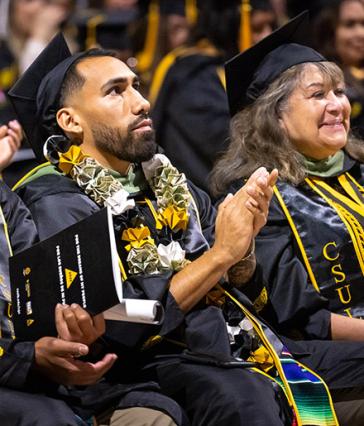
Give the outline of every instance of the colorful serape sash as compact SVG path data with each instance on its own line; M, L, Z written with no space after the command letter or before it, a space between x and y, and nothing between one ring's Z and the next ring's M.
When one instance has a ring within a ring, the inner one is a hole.
M12 253L7 225L5 219L2 209L0 208L0 283L0 337L10 337L15 338L14 330L11 318L11 298L10 281L8 265L8 260Z
M231 299L243 312L252 324L270 358L275 369L265 369L265 375L279 383L284 391L288 401L294 412L295 418L293 425L302 426L339 426L329 391L326 385L320 377L302 364L297 362L283 345L276 335L262 322L257 318L241 303L231 294L228 291L224 290L225 295ZM269 373L276 370L279 376L272 377Z
M292 358L292 357L285 347L282 353L280 359L287 382L292 392L297 410L299 414L296 418L297 425L313 425L317 426L332 425L338 425L334 411L330 395L326 386L320 377ZM277 382L284 386L283 382L280 378L276 378Z

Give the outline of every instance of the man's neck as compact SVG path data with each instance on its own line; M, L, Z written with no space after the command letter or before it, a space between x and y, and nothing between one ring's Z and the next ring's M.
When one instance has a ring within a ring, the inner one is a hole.
M83 153L92 157L104 167L113 170L117 172L123 176L127 174L131 163L127 161L121 160L113 155L108 153L102 152L93 147L86 147L88 148L82 146L82 151Z

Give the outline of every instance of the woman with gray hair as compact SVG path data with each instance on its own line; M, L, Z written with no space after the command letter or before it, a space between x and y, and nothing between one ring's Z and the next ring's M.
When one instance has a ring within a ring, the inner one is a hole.
M345 93L345 85L341 69L310 48L294 43L286 43L287 34L276 35L270 36L258 45L231 60L226 66L227 87L230 107L233 117L231 123L231 142L228 150L216 165L212 175L212 190L216 196L236 191L253 170L263 165L269 169L278 168L280 177L271 206L267 224L256 239L256 255L262 271L260 286L254 285L246 290L254 300L264 288L270 298L260 305L279 330L293 331L312 338L364 339L364 322L347 320L351 317L361 318L364 313L364 145L350 134L350 105ZM300 37L304 15L295 20L297 27L288 37Z
M240 287L251 299L262 316L280 333L290 338L289 350L300 355L304 361L308 353L320 364L324 353L332 350L325 340L347 340L335 343L338 347L330 354L339 378L343 362L353 363L363 356L347 351L353 341L364 341L364 335L364 302L364 145L350 134L350 104L345 94L345 86L342 70L314 50L301 44L307 16L302 14L252 48L235 57L226 64L227 91L231 115L231 141L228 149L213 170L211 182L212 191L216 197L237 191L252 171L263 165L268 169L278 168L280 178L276 185L267 223L256 239L257 270L253 281ZM359 414L356 420L343 421L342 424L363 424L363 394L353 398L361 401L361 407L346 411ZM239 270L229 277L232 284L239 285ZM350 382L353 387L356 379L354 371ZM326 378L330 387L335 387L330 378Z

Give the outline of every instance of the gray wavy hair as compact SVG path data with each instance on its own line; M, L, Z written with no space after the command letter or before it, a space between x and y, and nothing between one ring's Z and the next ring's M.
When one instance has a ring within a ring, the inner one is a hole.
M316 67L323 77L324 83L334 87L345 79L341 70L336 64L329 62L318 62L295 65L284 72L277 79L272 82L265 93L259 97L256 101L239 112L232 118L230 126L230 144L227 150L217 162L210 176L210 186L213 196L218 197L225 194L231 184L238 179L244 179L250 176L253 171L262 166L270 170L277 168L281 179L297 185L303 181L306 175L302 156L288 138L284 130L279 124L279 120L283 111L287 108L289 97L297 86L307 66L312 65ZM350 133L345 149L352 157L364 163L364 142L356 138Z

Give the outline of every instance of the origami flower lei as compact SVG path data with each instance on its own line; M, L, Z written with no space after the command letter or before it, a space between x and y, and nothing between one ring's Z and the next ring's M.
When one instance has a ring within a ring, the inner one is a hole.
M174 233L186 230L188 223L191 198L185 176L176 169L164 155L157 154L149 161L141 164L147 180L156 197L157 202L156 229L160 230L167 226ZM120 182L111 174L109 170L103 167L94 159L82 153L80 147L72 145L66 153L59 153L58 168L73 179L82 190L99 205L110 207L113 215L119 215L136 206L134 200L128 198L128 193ZM130 274L152 274L159 273L164 270L173 270L177 271L183 268L188 262L185 258L185 252L176 240L167 245L159 244L157 248L148 227L142 223L139 227L126 229L122 233L121 239L129 243L124 247L128 252L127 261Z

